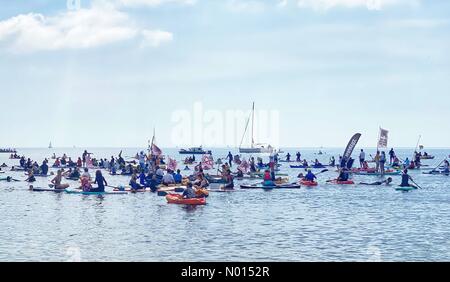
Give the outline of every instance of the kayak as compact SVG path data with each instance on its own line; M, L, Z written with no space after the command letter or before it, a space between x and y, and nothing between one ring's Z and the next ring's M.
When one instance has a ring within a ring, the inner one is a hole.
M435 156L421 156L420 158L423 160L430 160L435 159Z
M297 184L285 184L269 186L265 186L261 184L255 184L251 185L240 185L241 189L263 189L267 190L276 189L297 189L301 188L301 186Z
M311 187L318 186L318 183L315 181L309 181L301 179L299 183L304 186Z
M334 180L328 182L328 183L340 185L351 185L355 184L354 181L350 180L344 181L339 181L336 179Z
M89 195L121 195L128 194L128 192L124 191L105 192L92 192L74 191L65 189L65 192L68 194L72 194Z
M166 197L167 202L170 204L189 205L206 205L206 200L203 196L203 198L196 198L184 199L182 195L174 194L168 194Z
M416 190L419 188L408 186L410 187L398 187L394 189L397 191L407 192L411 191Z
M423 172L423 174L439 175L447 175L447 177L450 173L449 172L439 171L430 171L428 172Z

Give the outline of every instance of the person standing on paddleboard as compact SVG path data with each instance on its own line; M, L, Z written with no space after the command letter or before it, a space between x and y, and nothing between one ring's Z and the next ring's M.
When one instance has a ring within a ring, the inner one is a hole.
M389 150L390 161L390 165L392 165L396 157L396 156L395 152L393 148L391 148L390 152Z
M296 162L300 163L301 161L301 153L299 152L297 152L296 157Z
M233 156L230 151L227 156L228 160L229 166L232 167L233 157Z
M377 151L376 155L374 159L376 166L376 172L380 172L380 151Z
M380 161L379 159L380 165L380 172L383 177L385 173L385 171L386 155L384 151L383 151L380 156Z
M359 156L360 168L363 168L363 165L365 161L365 153L363 149L361 149L361 152Z

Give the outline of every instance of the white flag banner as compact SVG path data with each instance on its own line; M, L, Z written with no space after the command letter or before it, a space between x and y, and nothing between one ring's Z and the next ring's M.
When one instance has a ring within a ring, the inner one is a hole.
M388 135L389 131L384 129L380 128L380 131L378 144L378 148L387 148L388 142Z

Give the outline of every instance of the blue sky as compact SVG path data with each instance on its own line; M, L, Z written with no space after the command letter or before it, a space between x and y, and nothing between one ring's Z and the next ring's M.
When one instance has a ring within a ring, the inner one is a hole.
M144 146L156 126L158 142L161 146L174 146L171 135L174 125L170 115L177 110L192 110L194 102L202 102L205 109L221 110L248 110L254 100L258 109L277 110L280 115L278 137L280 147L344 146L355 132L362 132L361 146L376 146L379 125L390 130L390 146L415 147L419 133L423 136L422 143L429 147L448 147L450 132L447 120L450 101L450 1L356 0L287 1L205 0L81 0L79 10L63 1L0 1L0 78L1 90L0 127L9 129L2 134L0 146L31 147L46 146L50 140L57 146Z

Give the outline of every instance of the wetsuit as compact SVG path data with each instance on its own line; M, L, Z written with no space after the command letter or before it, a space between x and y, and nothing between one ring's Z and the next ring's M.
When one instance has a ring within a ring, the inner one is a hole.
M108 185L104 177L102 176L100 177L96 177L94 184L96 184L99 186L96 188L92 188L91 187L90 192L104 192L105 190L105 185Z
M411 185L409 184L409 180L410 178L408 174L403 174L402 177L402 181L400 186L403 187L410 187Z
M187 199L196 198L196 194L194 189L192 187L185 189L185 190L182 195L184 199L185 198Z

